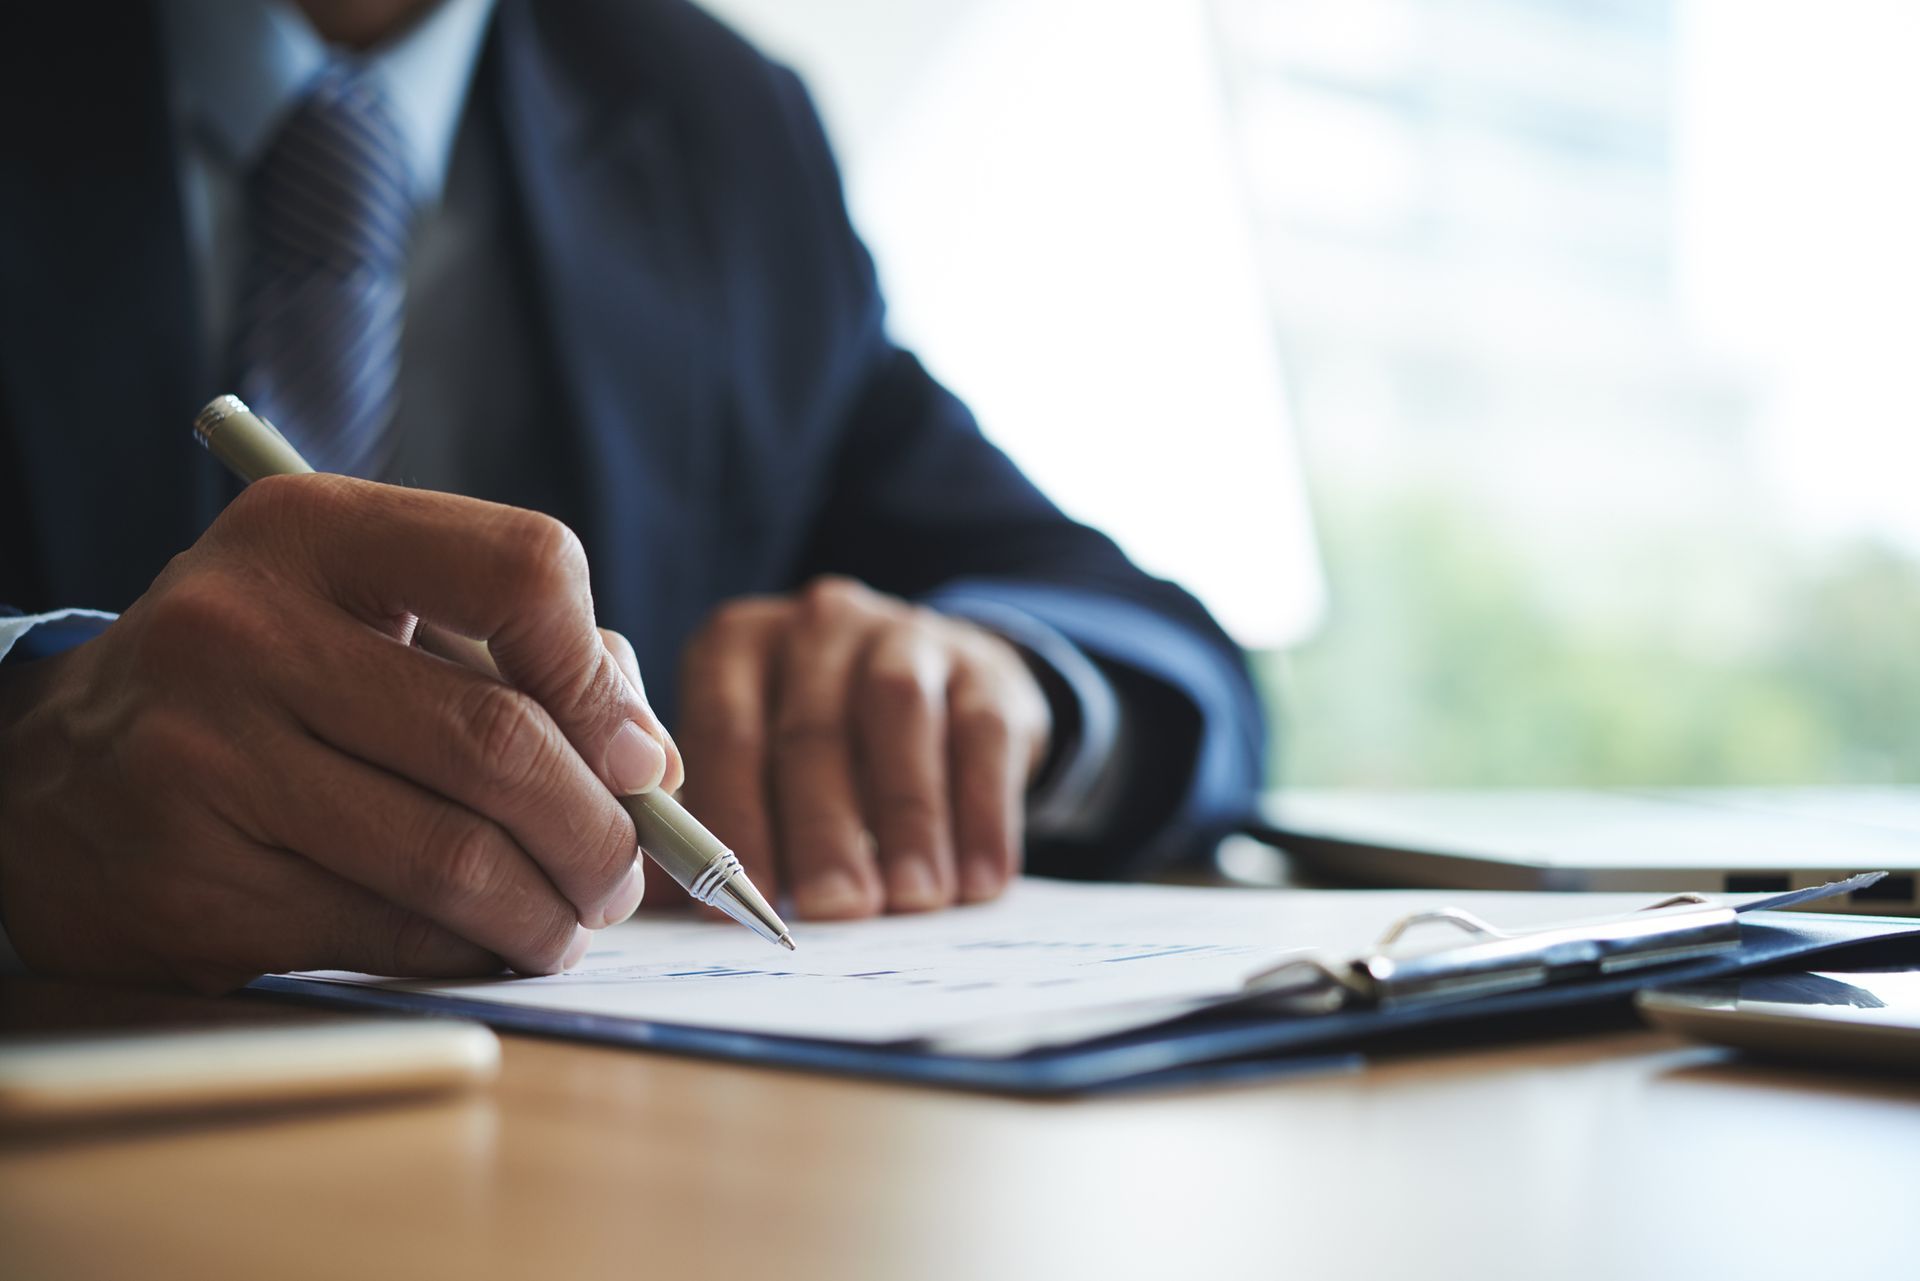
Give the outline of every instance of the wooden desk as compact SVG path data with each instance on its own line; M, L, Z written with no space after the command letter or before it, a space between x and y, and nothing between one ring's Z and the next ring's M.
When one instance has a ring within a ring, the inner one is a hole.
M1851 1079L1748 1066L1653 1033L1625 1032L1568 1042L1391 1061L1363 1072L1204 1092L1090 1102L1034 1103L868 1084L523 1038L506 1039L505 1075L494 1092L452 1101L0 1143L0 1276L41 1281L75 1278L763 1278L899 1281L1004 1278L1607 1278L1912 1277L1920 1271L1920 1083ZM0 985L0 1008L15 1027L58 1009L108 1021L153 1012L203 1018L210 1003L17 982ZM237 999L215 1007L227 1018L288 1017L267 1003Z

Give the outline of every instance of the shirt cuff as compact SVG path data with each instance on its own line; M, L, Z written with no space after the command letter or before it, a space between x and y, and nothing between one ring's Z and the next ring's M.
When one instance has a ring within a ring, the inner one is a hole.
M13 653L15 660L45 657L64 651L92 638L117 618L116 614L89 609L71 608L32 615L22 615L0 607L0 662ZM4 920L0 918L0 976L21 976L30 973L12 945L5 929ZM34 635L24 643L29 633Z
M1024 611L995 600L967 594L936 595L925 603L951 616L962 618L991 630L1020 649L1047 696L1053 716L1053 733L1048 756L1028 794L1026 824L1029 834L1041 838L1089 838L1105 830L1119 803L1119 784L1125 779L1129 740L1123 706L1110 680L1078 646L1056 629Z
M0 615L0 660L5 660L19 643L18 659L50 657L91 639L117 618L116 614L90 609L69 608L33 615ZM29 642L20 644L30 632L36 633Z

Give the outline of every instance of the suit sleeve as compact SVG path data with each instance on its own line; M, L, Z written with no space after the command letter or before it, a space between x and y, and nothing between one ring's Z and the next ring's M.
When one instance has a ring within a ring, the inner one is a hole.
M1242 654L1191 595L1134 567L1108 537L1063 515L980 431L967 408L886 336L874 267L848 222L833 161L803 88L787 76L787 113L813 201L820 251L832 259L843 385L836 455L800 566L802 575L844 573L886 591L973 616L1015 610L1068 638L1106 676L1124 712L1126 758L1093 829L1033 841L1027 866L1036 872L1079 877L1137 874L1204 848L1248 817L1262 776L1264 735L1257 701Z
M0 605L0 661L47 657L74 647L98 635L117 615L95 610L72 608L27 616L12 606Z

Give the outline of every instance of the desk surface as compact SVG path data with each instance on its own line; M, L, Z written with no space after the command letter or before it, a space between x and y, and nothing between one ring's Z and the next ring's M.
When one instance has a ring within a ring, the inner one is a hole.
M1920 1084L1759 1068L1652 1033L1626 1032L1525 1047L1465 1051L1381 1063L1361 1072L1191 1093L1088 1102L1028 1102L892 1087L523 1038L507 1038L503 1079L492 1092L444 1102L0 1142L0 1275L50 1281L72 1278L606 1277L930 1280L1030 1277L1734 1278L1920 1276L1915 1200L1920 1182ZM0 985L0 1024L33 1025L50 1010L109 1022L159 1012L204 1019L211 1003L11 981ZM288 1017L284 1010L246 999L213 1007L225 1018Z

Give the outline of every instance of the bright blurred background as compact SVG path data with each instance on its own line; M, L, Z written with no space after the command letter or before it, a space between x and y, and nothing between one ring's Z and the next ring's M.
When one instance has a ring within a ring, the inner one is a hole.
M976 408L986 429L1071 510L1112 531L1143 564L1193 586L1255 655L1281 731L1279 777L1299 784L1494 785L1913 781L1920 776L1920 326L1920 183L1911 131L1920 119L1920 6L1901 0L941 0L715 0L714 7L808 76L841 150L851 200L888 285L896 333Z

